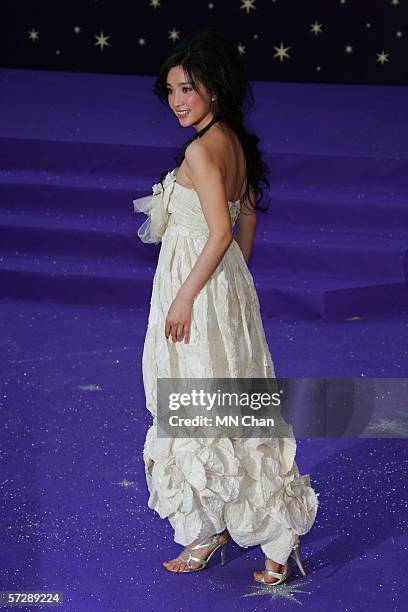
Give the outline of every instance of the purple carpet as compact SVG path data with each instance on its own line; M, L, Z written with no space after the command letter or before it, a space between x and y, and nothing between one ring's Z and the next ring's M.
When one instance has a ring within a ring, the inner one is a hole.
M264 567L260 548L242 549L234 544L224 567L211 563L209 569L190 577L168 573L161 563L179 553L170 525L146 507L148 495L141 452L150 417L145 407L141 371L141 358L152 282L159 246L141 244L136 231L145 218L133 214L132 199L149 193L162 170L173 168L179 147L190 135L151 94L152 78L0 69L0 344L2 351L0 465L0 590L62 591L65 611L223 610L227 605L236 610L322 610L358 612L365 609L399 611L408 609L406 566L408 503L406 490L408 449L406 437L345 439L299 438L297 460L301 473L309 473L320 503L316 525L301 541L307 577L295 569L293 579L272 591L252 581L252 570ZM256 110L249 123L259 135L271 172L270 211L260 217L250 268L257 286L266 333L278 377L334 377L407 378L408 366L408 134L406 114L408 89L401 87L302 84L254 82Z

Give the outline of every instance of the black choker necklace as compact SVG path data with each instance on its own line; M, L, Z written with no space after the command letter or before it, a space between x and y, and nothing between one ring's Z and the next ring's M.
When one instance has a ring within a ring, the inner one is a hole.
M216 114L209 124L197 132L193 138L191 139L194 140L201 137L210 127L222 118L222 116L219 112L219 114Z

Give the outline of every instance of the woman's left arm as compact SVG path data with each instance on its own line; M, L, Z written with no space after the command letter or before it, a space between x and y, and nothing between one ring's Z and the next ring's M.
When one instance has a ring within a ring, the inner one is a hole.
M171 335L174 342L182 339L184 330L184 339L187 343L189 338L192 305L194 299L207 282L217 267L231 243L233 238L229 208L221 169L214 162L205 145L196 139L187 149L185 155L186 165L201 203L202 209L209 228L209 237L188 276L179 290L170 308L166 319L165 334L167 338Z

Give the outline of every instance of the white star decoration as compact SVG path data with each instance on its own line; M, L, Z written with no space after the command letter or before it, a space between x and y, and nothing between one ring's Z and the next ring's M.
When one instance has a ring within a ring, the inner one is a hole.
M33 30L32 30L27 33L29 33L29 37L31 41L35 42L35 41L39 40L39 31Z
M281 63L286 59L290 59L291 55L287 52L292 48L286 45L281 41L280 46L272 46L275 52L272 57ZM108 41L111 36L105 35L102 30L98 35L93 36L96 40L93 46L98 46L102 52L105 47L111 46ZM247 15L252 11L257 11L256 0L241 0L240 9L245 10ZM389 58L392 53L383 51L376 53L376 62L383 66L391 61ZM323 24L318 22L316 18L314 23L309 24L310 32L316 36L323 33ZM180 37L181 32L174 27L168 31L168 38L175 43ZM39 31L33 28L27 31L29 40L34 43L39 40ZM247 52L247 46L240 41L237 45L237 49L240 55L245 55ZM344 52L348 55L354 54L354 47L351 43L343 46ZM141 35L137 40L138 47L143 47L147 45L147 39ZM150 6L155 9L161 7L161 0L149 0ZM82 34L82 28L78 25L72 26L72 32L76 35ZM397 7L401 6L400 0L388 0L390 5ZM394 31L394 36L401 39L405 34L402 30ZM372 28L372 22L363 22L360 27ZM215 3L210 1L206 4L210 11L215 8ZM340 4L345 5L348 0L338 0ZM323 69L321 66L315 66L315 70L319 71ZM252 34L253 39L258 39L258 34ZM397 57L394 57L393 65L397 64ZM58 55L62 54L58 49L54 51ZM274 3L278 0L269 0ZM295 53L295 62L297 57ZM361 51L359 48L358 55Z
M77 387L82 391L102 391L102 388L97 384L81 384Z
M180 31L178 31L173 28L173 30L170 30L169 33L169 38L174 41L173 42L179 38Z
M383 49L381 53L377 53L377 62L382 64L383 65L389 61L388 59L389 53L386 54L384 51Z
M102 30L99 35L94 35L94 36L97 40L98 41L94 43L94 46L100 46L100 47L101 52L104 48L104 46L110 46L110 43L107 42L110 37L105 35L104 34Z
M122 481L116 482L112 482L112 484L116 484L126 489L127 488L136 486L134 481L127 480L125 477Z
M304 581L296 580L298 581L292 581L288 584L284 583L281 585L275 586L266 583L258 587L254 585L255 592L246 593L241 597L253 597L265 595L268 596L270 600L275 599L285 599L302 605L302 602L293 595L301 593L310 595L313 593L301 589L304 585Z
M279 47L273 46L276 51L276 52L273 56L274 58L277 57L279 58L280 62L282 62L284 58L290 58L290 55L286 52L292 47L284 47L283 42L281 42Z
M311 26L311 27L310 31L316 35L320 33L322 33L322 24L320 24L316 21L314 24L310 24Z
M369 424L368 429L369 430L377 431L377 433L390 433L399 436L406 437L408 434L408 426L406 422L393 419L390 420L381 418L379 420L377 417L377 421Z
M241 9L243 9L247 11L247 15L249 13L251 9L256 11L256 7L254 6L255 0L242 0L242 4L240 8Z

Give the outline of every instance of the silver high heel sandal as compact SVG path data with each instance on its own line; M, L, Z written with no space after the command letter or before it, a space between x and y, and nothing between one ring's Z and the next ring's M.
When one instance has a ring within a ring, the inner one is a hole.
M207 567L210 560L217 550L221 548L221 565L225 564L227 545L231 538L222 543L219 542L219 534L214 534L208 542L197 544L190 549L184 549L177 558L181 560L189 568L179 571L162 566L174 573L186 573L199 571ZM217 544L216 548L211 551L206 559L201 559L192 555L191 552L192 551L207 547L213 544ZM193 568L191 565L191 561L195 561L201 563L201 566L197 568ZM189 554L187 559L185 559L180 556L185 553Z
M302 563L300 553L300 540L292 549L290 556L288 560L284 565L283 572L281 573L270 570L265 568L262 572L261 578L253 578L258 582L266 584L270 586L276 586L286 581L288 577L292 574L292 570L289 561L291 556L298 566L303 576L306 576L306 572ZM265 576L271 576L279 579L274 582L265 582ZM268 559L268 558L265 554L265 558Z

